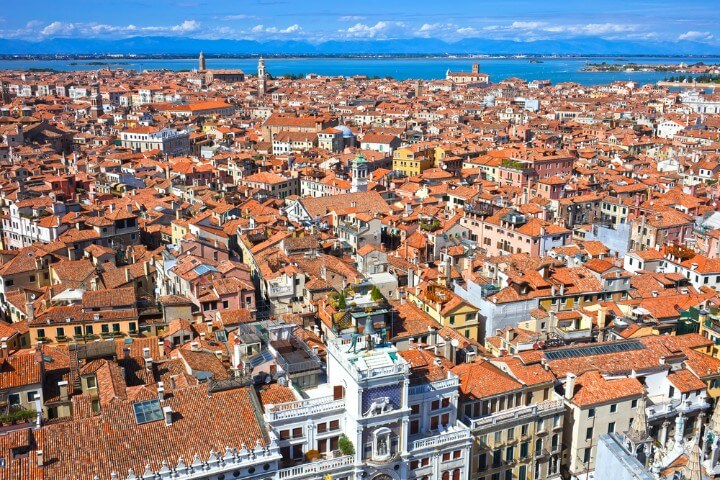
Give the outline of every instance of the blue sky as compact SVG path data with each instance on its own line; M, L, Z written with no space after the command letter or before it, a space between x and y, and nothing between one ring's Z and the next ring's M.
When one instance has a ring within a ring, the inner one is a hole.
M465 38L509 39L523 41L593 37L612 39L676 41L690 40L720 46L720 10L717 0L658 0L654 1L612 0L446 0L424 1L366 0L360 1L294 0L32 0L25 2L6 0L0 13L0 38L16 38L34 40L63 37L114 38L157 35L236 39L270 40L275 39L312 41L358 39L364 40L421 37L455 41Z

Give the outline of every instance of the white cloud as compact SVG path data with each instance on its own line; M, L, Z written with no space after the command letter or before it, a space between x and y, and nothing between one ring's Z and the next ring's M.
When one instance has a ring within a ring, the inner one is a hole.
M181 33L188 33L193 32L199 30L200 26L200 22L193 20L185 20L182 24L171 27L171 31Z
M90 23L68 23L57 21L52 22L40 30L38 34L45 37L59 37L71 35L89 37L93 37L105 35L114 36L145 35L161 35L166 34L185 35L199 31L201 26L200 22L193 20L186 20L179 24L167 26L137 26L133 24L125 25L114 25ZM30 22L26 27L26 31L31 31L36 30L40 25L35 22Z
M542 28L547 24L543 22L531 21L532 22L523 21L515 21L510 25L510 29L521 30L533 30L537 29Z
M612 37L622 35L638 34L640 26L632 24L609 23L569 24L552 24L547 22L535 21L516 21L506 25L492 25L484 27L482 31L493 32L501 36L505 34L514 38L523 39L539 39L565 37L589 36Z
M390 36L401 36L401 34L405 33L406 25L402 22L379 21L374 25L369 25L361 23L358 23L344 30L339 30L339 33L343 36L350 38L387 38Z
M356 22L359 21L364 20L368 17L356 15L347 15L346 16L342 16L338 19L341 21L346 22L354 21Z
M689 31L680 35L677 40L703 41L708 41L713 39L714 35L709 32Z
M467 26L462 26L452 23L426 23L421 26L417 32L417 35L426 38L437 38L453 40L453 39L473 37L478 35L479 33L476 28Z
M282 29L274 26L267 27L262 24L258 24L250 30L251 33L260 34L258 33L271 34L287 34L298 33L302 31L302 27L298 24L294 24L286 28Z
M54 21L42 29L39 33L44 36L65 36L70 34L75 31L75 25L71 23L67 23L58 21Z

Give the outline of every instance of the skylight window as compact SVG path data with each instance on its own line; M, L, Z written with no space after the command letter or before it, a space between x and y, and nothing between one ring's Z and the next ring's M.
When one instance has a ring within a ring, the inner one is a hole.
M137 425L143 424L163 419L163 412L158 399L155 399L147 401L134 403L133 408Z
M640 350L645 348L643 343L636 340L604 344L582 347L545 351L545 358L549 360L554 360L572 358L615 353L626 351Z

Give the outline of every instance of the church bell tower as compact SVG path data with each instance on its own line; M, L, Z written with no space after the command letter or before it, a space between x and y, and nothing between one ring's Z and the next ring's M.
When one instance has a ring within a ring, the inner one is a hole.
M265 66L264 59L260 56L258 63L258 95L263 97L266 93L267 87L267 75L265 70Z

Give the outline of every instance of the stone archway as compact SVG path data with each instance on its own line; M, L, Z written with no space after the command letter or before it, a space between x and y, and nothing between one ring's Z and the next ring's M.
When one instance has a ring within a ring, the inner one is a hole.
M383 473L379 474L375 475L377 476L372 477L372 480L394 480L390 475Z

